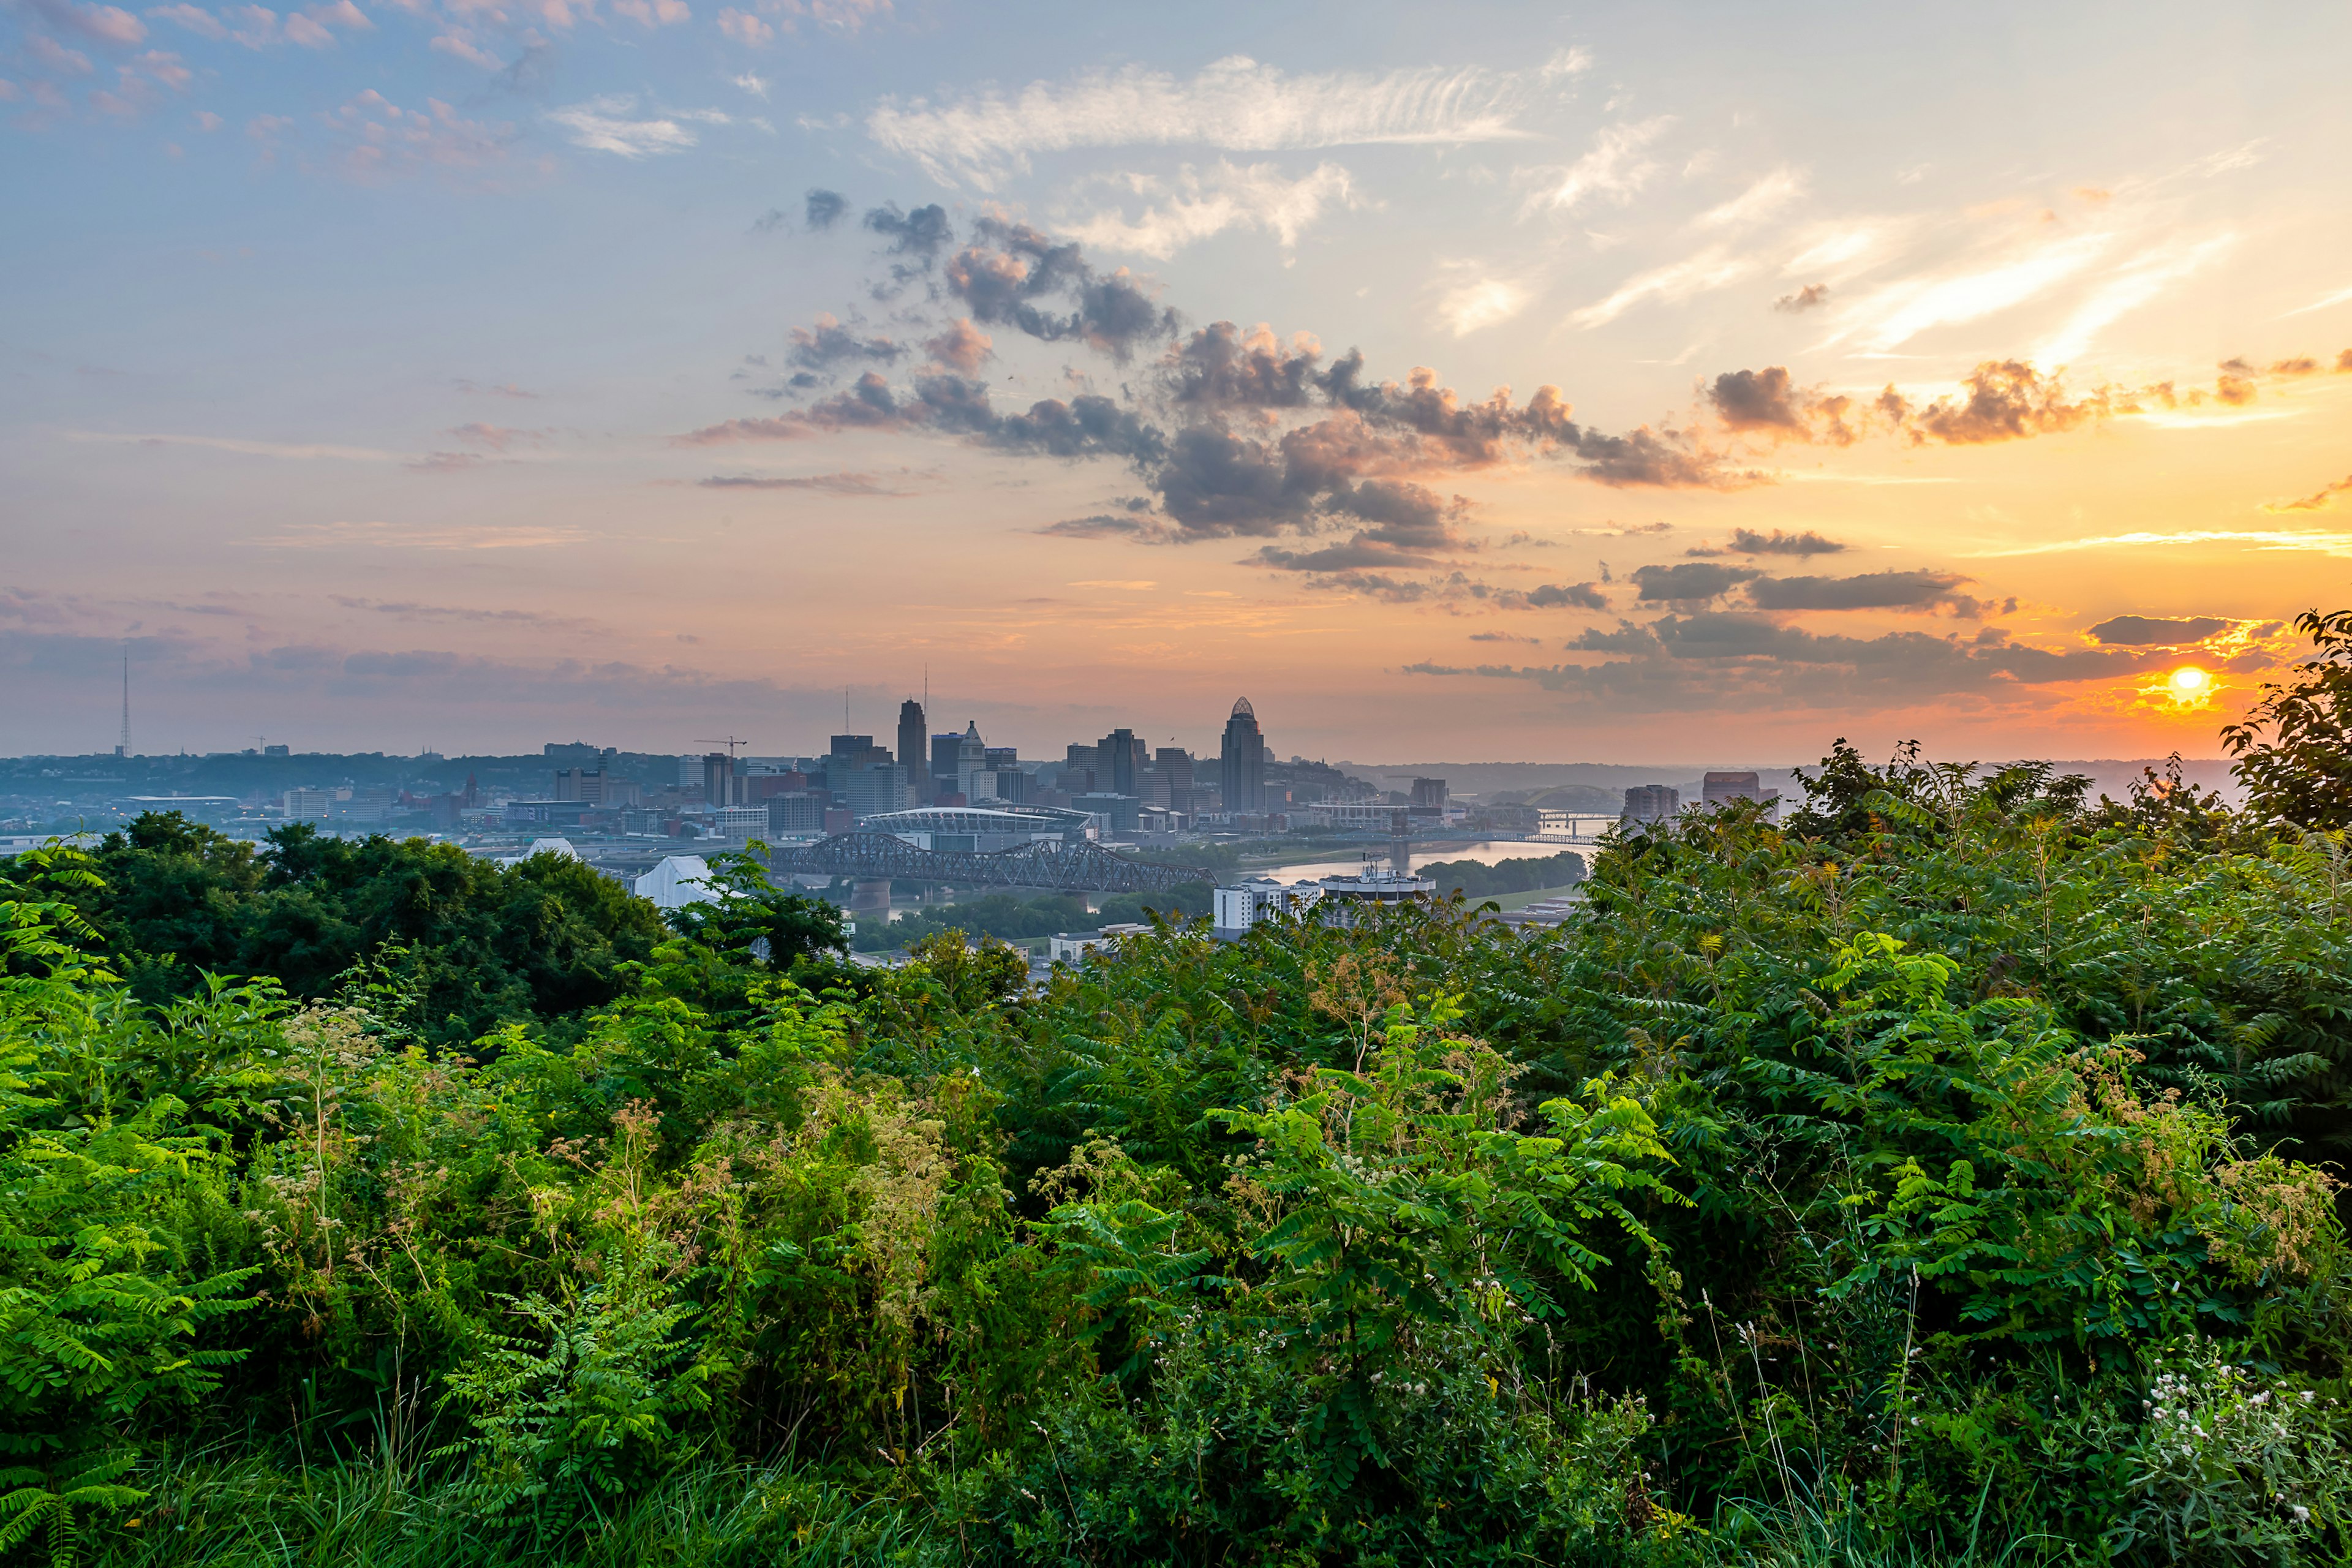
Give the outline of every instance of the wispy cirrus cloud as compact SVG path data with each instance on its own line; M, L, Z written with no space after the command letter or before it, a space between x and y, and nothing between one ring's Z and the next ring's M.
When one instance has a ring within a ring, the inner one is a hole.
M1328 148L1354 144L1455 144L1517 140L1528 134L1514 121L1537 83L1528 75L1433 68L1371 73L1289 74L1241 55L1214 62L1188 79L1136 67L1055 83L1037 81L1011 95L991 90L942 101L884 100L866 117L867 134L886 151L908 158L942 184L968 183L984 190L1027 168L1035 154L1087 147L1199 145L1248 152Z
M241 455L298 460L331 460L388 463L406 461L411 455L377 448L320 443L278 442L243 438L173 433L129 433L70 430L64 433L68 440L204 448Z
M547 111L543 118L563 129L573 146L634 160L687 151L698 143L698 134L674 116L637 114L638 98L633 94L615 94Z
M1662 116L1637 122L1626 122L1603 129L1584 155L1567 166L1540 166L1520 171L1519 179L1535 187L1523 205L1523 213L1548 211L1567 216L1595 198L1623 204L1638 192L1658 167L1646 154L1646 148L1674 123L1673 116Z
M1223 160L1202 170L1185 164L1172 179L1135 174L1116 181L1146 204L1133 219L1118 209L1064 223L1061 228L1083 243L1164 259L1189 246L1235 227L1273 233L1285 250L1295 249L1302 234L1330 210L1354 210L1369 205L1344 167L1328 161L1294 180L1272 163L1238 164Z

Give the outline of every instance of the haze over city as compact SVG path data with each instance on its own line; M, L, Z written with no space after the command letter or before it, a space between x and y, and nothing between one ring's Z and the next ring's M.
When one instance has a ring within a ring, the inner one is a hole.
M1748 765L1811 762L1837 736L1964 757L2200 755L2292 650L2291 616L2341 593L2352 535L2352 280L2341 7L984 7L841 0L596 0L221 7L23 0L0 12L5 321L1 331L0 751L74 755L112 749L127 654L139 751L532 752L551 740L683 754L740 734L760 753L812 754L838 729L881 733L928 682L934 721L1039 757L1116 727L1208 754L1236 695L1247 694L1285 756Z

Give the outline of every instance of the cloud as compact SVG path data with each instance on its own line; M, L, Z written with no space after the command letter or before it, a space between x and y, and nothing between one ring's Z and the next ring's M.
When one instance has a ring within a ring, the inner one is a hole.
M2042 375L2030 364L2016 360L1981 363L1967 379L1968 396L1958 401L1941 396L1924 408L1913 409L1889 387L1880 405L1907 428L1915 444L1932 439L1949 445L1987 444L2068 430L2113 411L2114 402L2105 389L2097 390L2078 400L2069 400L2058 377Z
M1662 116L1643 121L1622 123L1604 129L1596 138L1591 149L1568 167L1529 169L1521 175L1538 186L1525 203L1525 212L1543 210L1567 215L1593 198L1607 198L1622 205L1632 199L1657 166L1642 155L1644 149L1675 122L1672 116Z
M1288 178L1273 163L1235 164L1223 160L1203 172L1184 164L1172 181L1141 174L1129 176L1124 183L1149 204L1134 220L1115 210L1060 226L1079 242L1162 258L1232 227L1272 232L1285 250L1295 248L1301 235L1329 209L1353 210L1366 205L1345 167L1327 161L1296 180Z
M1797 387L1787 368L1773 366L1759 371L1742 370L1718 375L1706 394L1723 426L1733 431L1764 433L1778 438L1849 445L1859 438L1859 432L1845 422L1852 406L1848 397Z
M1828 284L1817 283L1807 285L1796 291L1775 300L1772 308L1776 311L1792 314L1801 313L1826 304L1831 294Z
M1691 257L1634 276L1601 300L1570 312L1570 324L1589 331L1614 321L1637 305L1651 300L1675 302L1726 286L1751 273L1759 264L1719 245L1709 247Z
M819 314L813 328L791 328L792 346L788 352L790 362L814 371L825 371L844 363L863 362L892 363L905 354L908 349L885 336L862 337L830 314Z
M721 9L716 20L721 34L749 47L761 47L773 40L776 29L755 16L729 7Z
M1353 519L1370 524L1353 532L1346 542L1303 552L1265 546L1251 561L1277 570L1324 573L1372 569L1391 570L1429 567L1442 552L1470 548L1471 542L1458 526L1468 503L1458 496L1449 501L1423 486L1404 481L1371 479L1337 489L1320 500L1320 510L1327 517Z
M1730 543L1722 550L1695 548L1685 552L1692 556L1710 556L1731 552L1751 556L1785 555L1805 558L1816 554L1843 552L1851 547L1840 542L1833 541L1810 530L1792 534L1785 533L1777 528L1769 535L1741 526L1734 531Z
M812 188L806 192L804 201L804 220L809 230L820 232L831 229L847 214L849 204L846 197L838 193L822 188Z
M2198 643L2239 623L2214 617L2151 617L2126 614L2088 627L2087 635L2103 645L2128 647L2177 647Z
M25 44L35 58L50 70L62 75L89 75L95 68L86 55L64 46L44 34L32 33L25 36Z
M1027 225L984 215L974 226L973 243L949 260L943 272L949 292L967 304L975 321L1007 325L1047 342L1076 339L1122 361L1145 343L1173 336L1180 323L1174 310L1157 306L1145 284L1123 268L1107 275L1087 263L1078 244L1057 241ZM1056 300L1071 306L1067 315L1051 306Z
M1703 229L1737 229L1746 227L1771 216L1802 193L1805 184L1801 174L1784 166L1761 177L1738 196L1703 213L1692 221L1692 227Z
M1061 521L1040 527L1033 531L1049 537L1095 539L1126 539L1139 542L1160 543L1172 542L1172 533L1162 521L1147 513L1101 513Z
M560 525L531 525L474 527L439 527L379 521L339 521L320 523L287 525L274 533L233 542L253 547L288 549L353 548L467 552L549 548L578 544L594 537L583 529Z
M1943 636L1905 630L1868 638L1814 633L1755 614L1708 612L1586 631L1567 644L1573 653L1604 655L1598 663L1572 662L1550 667L1408 665L1407 673L1527 681L1597 709L1629 713L1778 710L1845 712L1968 696L1992 705L2012 700L2023 688L2110 679L2161 667L2167 656L2119 648L2048 651L2018 643L2000 627Z
M491 609L442 605L413 601L384 601L336 594L328 596L330 601L344 608L418 622L450 622L540 626L599 632L609 628L593 620L511 608Z
M404 110L369 88L321 119L345 141L340 168L346 176L364 182L379 178L418 174L427 169L453 170L472 168L500 160L515 132L510 124L466 120L446 101L428 98L425 110Z
M697 144L697 133L670 118L631 119L637 101L634 94L607 95L546 113L545 119L566 129L573 145L633 160L685 151Z
M131 47L145 41L147 27L130 13L113 5L86 3L82 0L28 0L28 7L58 32L76 37L103 47Z
M648 29L687 23L691 17L690 7L682 0L613 0L612 8L616 15L631 19Z
M982 367L992 355L992 340L990 335L978 330L969 318L957 318L938 334L924 340L922 345L935 363L968 377L976 375Z
M1596 584L1587 582L1574 584L1545 584L1526 593L1523 601L1528 608L1569 607L1604 611L1609 608L1608 601Z
M2164 532L2139 531L2047 542L2038 544L1977 552L1982 558L2000 558L2103 549L2218 543L2244 543L2262 551L2308 552L2336 555L2352 555L2352 533L2230 530L2193 530Z
M468 379L460 379L453 383L457 389L467 394L478 394L518 399L536 400L538 395L520 388L513 383L488 384L479 384Z
M1520 313L1531 299L1527 289L1510 280L1482 277L1462 283L1447 290L1438 300L1438 316L1457 338L1508 320Z
M2352 300L2352 285L2325 295L2305 305L2284 313L2288 317L2322 310Z
M324 444L274 442L244 438L165 433L123 433L71 430L65 433L70 440L199 447L241 455L299 460L332 460L390 463L404 460L403 454L382 449Z
M1471 69L1416 68L1377 75L1341 73L1293 76L1238 55L1214 62L1188 81L1134 67L1057 84L1036 81L1011 97L992 90L940 103L885 99L867 115L867 132L884 150L910 159L942 184L963 181L987 190L1013 173L1025 171L1034 154L1086 147L1186 144L1258 152L1384 143L1459 144L1523 137L1511 120L1528 91L1522 79Z
M790 477L713 476L695 481L701 488L727 489L795 490L854 497L901 498L921 493L881 475L865 472L838 472L810 476Z
M452 428L446 433L464 442L503 453L516 447L536 447L544 446L555 432L550 429L531 429L502 426L478 421Z
M2119 268L2104 269L2101 280L2050 338L2036 348L2035 355L2046 363L2065 363L2089 349L2101 331L2124 315L2147 303L2221 256L2235 244L2235 236L2227 234L2193 243L2170 239Z
M2336 496L2352 491L2352 474L2324 486L2315 492L2294 500L2265 503L2261 510L2272 513L2324 510L2332 506Z
M2101 260L2113 245L2113 236L2100 232L2037 241L2020 257L1993 265L1920 277L1887 285L1856 304L1846 325L1831 341L1857 337L1864 349L1882 352L1895 349L1931 328L1971 321L2020 304L2076 277Z
M1542 639L1537 637L1503 632L1489 632L1472 633L1468 639L1473 642L1512 643L1521 643L1540 646Z
M147 8L145 15L151 18L169 21L184 29L213 41L224 41L229 37L229 29L211 13L188 3Z
M1669 565L1644 565L1632 574L1639 601L1646 603L1704 604L1764 575L1754 568L1686 562Z
M1758 578L1746 584L1747 599L1759 609L1776 612L1883 609L1923 611L1944 607L1961 618L1979 618L1990 605L1956 589L1971 579L1955 574L1914 570L1874 573L1845 577L1806 576Z
M486 70L503 71L508 64L478 45L471 28L454 26L430 39L428 48L470 63ZM559 123L575 125L574 144L607 151L623 151L614 134L601 142L587 140L589 132L582 121L593 116L585 106L548 113L547 118Z

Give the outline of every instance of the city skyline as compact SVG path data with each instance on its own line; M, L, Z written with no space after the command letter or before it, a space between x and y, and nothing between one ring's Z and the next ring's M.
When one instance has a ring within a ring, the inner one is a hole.
M2340 9L2155 5L2114 18L2006 5L1952 17L1830 5L1767 16L1691 5L1612 10L1196 7L1154 16L857 0L551 0L245 8L43 0L0 11L0 191L23 220L0 237L0 479L11 496L0 599L0 751L92 755L115 745L127 669L133 750L478 750L560 733L679 753L719 733L774 748L854 721L887 742L903 699L1038 756L1118 728L1209 760L1235 695L1257 704L1286 755L1745 765L1810 763L1843 734L1874 755L1916 736L1937 757L2201 755L2294 646L2284 621L2352 593L2352 209L2333 163L2351 128L2329 72L2352 38Z

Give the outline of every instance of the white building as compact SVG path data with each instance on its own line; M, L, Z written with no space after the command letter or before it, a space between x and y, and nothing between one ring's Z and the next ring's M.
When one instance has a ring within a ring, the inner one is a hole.
M283 792L283 815L289 820L324 820L331 815L334 802L331 792L319 789L297 788Z
M709 867L699 856L669 856L635 880L634 892L662 909L678 909L691 903L715 901L716 896L709 886Z
M770 814L765 803L755 806L725 806L714 808L709 816L714 837L740 842L762 836L768 831Z
M1305 912L1319 900L1323 892L1319 884L1307 882L1287 885L1270 878L1260 877L1217 888L1213 892L1213 927L1219 933L1240 932L1281 911Z
M1088 954L1098 950L1115 946L1118 940L1126 936L1150 931L1152 927L1139 923L1110 924L1095 932L1055 933L1049 937L1048 959L1052 963L1078 963Z

